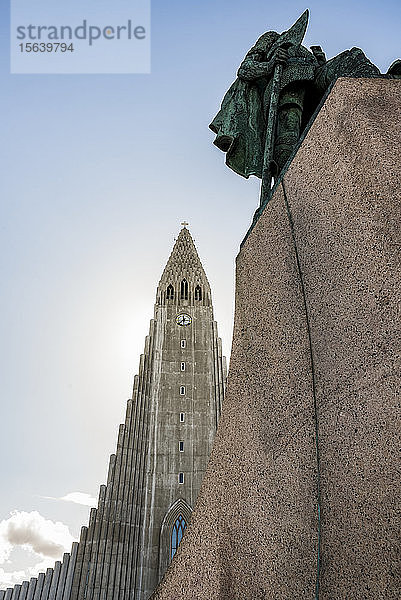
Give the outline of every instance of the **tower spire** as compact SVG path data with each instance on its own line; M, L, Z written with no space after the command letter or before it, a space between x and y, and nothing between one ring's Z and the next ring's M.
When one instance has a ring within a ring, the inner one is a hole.
M177 238L160 280L157 292L157 303L164 304L167 300L173 301L177 304L193 304L195 301L200 302L204 305L211 305L211 292L209 283L191 235L187 227L188 223L184 222L181 230ZM181 289L182 281L187 288L188 293L181 293Z

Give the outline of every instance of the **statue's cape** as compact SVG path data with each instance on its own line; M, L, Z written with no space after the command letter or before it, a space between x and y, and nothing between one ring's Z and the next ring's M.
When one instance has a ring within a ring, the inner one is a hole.
M224 96L220 110L209 126L216 135L214 143L217 147L226 153L226 164L239 175L248 178L251 174L261 177L263 164L264 140L266 126L263 114L262 100L257 86L237 78Z

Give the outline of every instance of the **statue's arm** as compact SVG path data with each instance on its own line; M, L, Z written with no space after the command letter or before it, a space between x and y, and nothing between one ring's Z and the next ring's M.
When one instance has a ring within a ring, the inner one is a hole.
M257 60L257 56L253 54L248 54L238 69L237 76L241 79L245 81L253 81L259 79L263 77L267 77L273 72L274 66L274 61L263 61Z

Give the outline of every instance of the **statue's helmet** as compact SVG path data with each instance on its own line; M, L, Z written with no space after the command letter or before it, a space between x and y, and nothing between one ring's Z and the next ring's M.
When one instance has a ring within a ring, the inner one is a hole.
M253 47L253 50L262 51L266 51L273 45L276 40L280 37L278 33L274 31L269 31L260 36Z

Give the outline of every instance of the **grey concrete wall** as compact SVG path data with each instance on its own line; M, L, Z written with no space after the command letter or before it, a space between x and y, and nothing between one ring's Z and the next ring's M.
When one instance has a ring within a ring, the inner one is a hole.
M401 586L400 489L400 406L401 195L400 191L401 81L340 79L333 89L276 192L244 244L237 260L235 327L227 393L212 455L189 529L175 558L153 600L205 599L244 600L286 599L363 600L399 599Z

